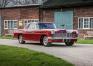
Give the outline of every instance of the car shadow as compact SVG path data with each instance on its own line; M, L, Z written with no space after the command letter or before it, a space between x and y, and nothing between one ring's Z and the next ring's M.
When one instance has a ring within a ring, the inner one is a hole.
M62 44L52 44L51 48L52 47L57 47L68 48L74 48L79 46L76 45L71 46L67 46L64 44L60 45Z
M43 46L42 44L38 43L26 43L24 44L31 45Z
M59 44L51 44L52 47L66 47L66 45L65 45L61 44L63 45Z
M57 47L62 48L76 48L74 49L81 48L89 48L93 47L93 46L87 44L87 45L82 44L78 44L76 43L72 46L67 46L63 43L64 44L51 44L51 46L47 48L59 48ZM41 47L46 47L39 43L27 43L24 45L29 45L30 46L31 45Z
M51 47L78 47L75 45L71 46L67 46L64 44L51 44L50 48ZM40 46L44 46L42 44L38 43L25 43L28 45L33 45Z

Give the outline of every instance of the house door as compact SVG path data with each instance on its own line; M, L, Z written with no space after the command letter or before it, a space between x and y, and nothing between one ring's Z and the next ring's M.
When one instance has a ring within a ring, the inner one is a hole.
M63 11L61 12L55 12L55 18L54 16L56 26L58 27L56 28L62 28L69 29L73 29L73 11Z

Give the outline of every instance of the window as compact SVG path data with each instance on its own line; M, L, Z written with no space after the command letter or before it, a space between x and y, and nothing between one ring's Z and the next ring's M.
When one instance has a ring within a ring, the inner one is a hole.
M78 21L78 28L81 29L92 29L93 27L93 17L80 17Z
M28 25L30 22L39 22L39 19L24 19L24 26Z
M28 29L30 30L34 30L37 29L36 24L31 24Z
M55 29L56 28L54 24L50 23L39 23L39 28L42 29Z
M90 23L89 18L84 18L84 28L87 28L85 29L90 28Z
M30 31L39 29L38 23L34 22L36 23L31 23L27 25L26 25L24 29L28 29Z
M90 28L93 28L93 18L90 18Z
M4 20L4 29L17 29L17 20Z
M79 27L80 29L83 28L83 18L79 18Z

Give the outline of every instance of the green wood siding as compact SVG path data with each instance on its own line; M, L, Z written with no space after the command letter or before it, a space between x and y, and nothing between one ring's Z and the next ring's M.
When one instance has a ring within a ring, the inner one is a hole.
M55 14L55 18L53 19L55 19L55 23L57 26L57 28L62 28L69 29L73 29L73 11L64 11L60 12L55 12L54 16Z

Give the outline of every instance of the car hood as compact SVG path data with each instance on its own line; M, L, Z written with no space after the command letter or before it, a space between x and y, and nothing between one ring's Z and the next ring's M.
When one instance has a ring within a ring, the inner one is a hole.
M78 31L76 30L72 30L60 29L43 29L41 30L48 31L49 31L57 33L63 33L61 32L66 33L66 32L69 33L76 32L78 35Z
M60 33L58 32L66 32L66 30L64 29L41 29L44 31L48 31Z

